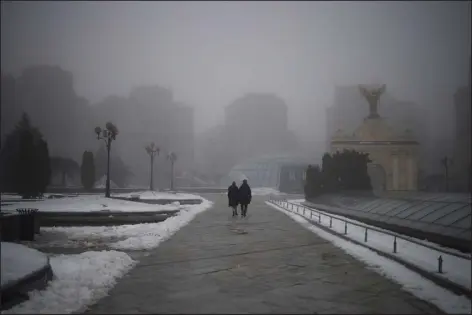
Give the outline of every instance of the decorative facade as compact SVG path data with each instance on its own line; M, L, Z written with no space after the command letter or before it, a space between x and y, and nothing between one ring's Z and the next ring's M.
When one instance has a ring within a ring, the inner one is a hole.
M356 130L351 135L338 128L330 142L330 150L332 153L346 149L360 152L367 153L372 161L368 166L368 171L370 176L373 189L377 191L383 190L396 191L413 191L418 189L418 164L419 144L414 138L411 130L406 129L403 134L396 134L383 118L377 115L372 115L372 112L376 113L377 107L371 105L370 114Z

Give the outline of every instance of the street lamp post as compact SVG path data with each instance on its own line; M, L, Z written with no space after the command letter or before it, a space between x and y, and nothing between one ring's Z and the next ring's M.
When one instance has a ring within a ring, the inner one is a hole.
M152 191L154 190L153 181L153 165L154 157L157 153L158 156L160 151L159 147L155 146L154 142L150 143L152 144L146 146L145 149L148 154L149 154L150 158L151 165L150 184L150 190Z
M174 189L174 164L177 159L177 155L173 152L169 152L167 156L167 159L170 160L171 164L171 180L170 184L171 186L170 188L172 192Z
M449 189L449 165L450 167L453 163L453 160L450 158L446 156L442 159L441 158L441 163L443 166L445 170L445 178L446 190L448 193Z
M107 149L107 170L106 187L106 191L105 196L109 198L110 196L110 156L111 144L113 140L116 140L116 137L118 133L118 130L116 126L112 123L111 122L107 122L106 124L106 128L102 130L102 128L97 126L95 129L95 133L97 134L97 138L98 140L103 139L106 145Z

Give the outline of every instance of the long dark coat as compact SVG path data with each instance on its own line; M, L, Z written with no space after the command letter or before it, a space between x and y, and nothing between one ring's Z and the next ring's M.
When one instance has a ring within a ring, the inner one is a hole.
M243 183L239 188L239 203L243 205L247 205L250 204L252 198L252 194L250 186L246 183Z
M230 207L236 207L239 203L239 190L237 186L236 185L232 185L228 187L228 202Z

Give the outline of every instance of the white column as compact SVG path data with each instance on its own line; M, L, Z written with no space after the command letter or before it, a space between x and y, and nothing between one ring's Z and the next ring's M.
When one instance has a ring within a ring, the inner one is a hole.
M399 186L399 166L398 155L394 155L393 158L393 173L392 186L393 190L398 190Z

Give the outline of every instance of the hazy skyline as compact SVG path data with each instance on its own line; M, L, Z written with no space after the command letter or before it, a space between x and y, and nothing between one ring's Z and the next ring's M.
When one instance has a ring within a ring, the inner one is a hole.
M200 131L222 121L222 108L248 92L268 92L277 94L287 102L292 127L307 130L312 122L323 124L324 108L332 104L334 85L350 85L362 83L385 83L390 94L399 99L413 101L425 107L453 106L452 95L458 87L466 84L469 73L470 47L470 1L418 2L167 2L26 2L14 3L2 1L1 22L1 72L17 74L23 67L35 64L58 65L73 73L76 93L94 103L111 94L126 96L134 86L156 84L173 89L175 99L196 107L196 130Z

